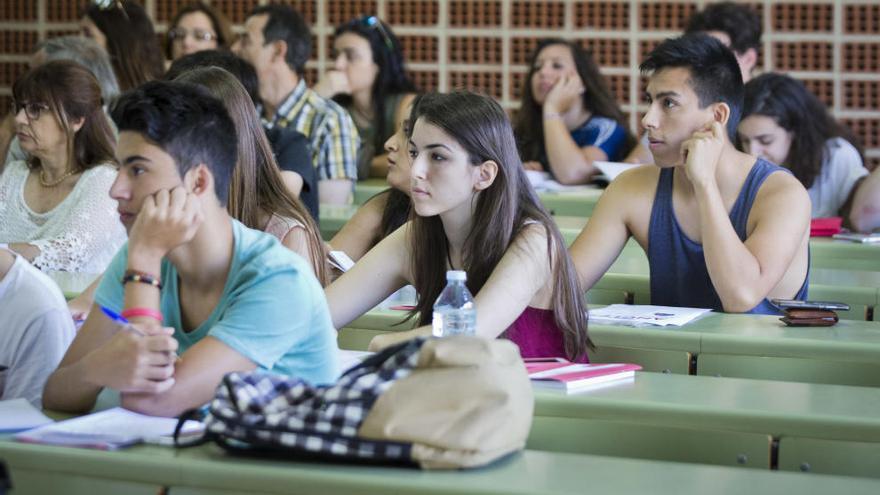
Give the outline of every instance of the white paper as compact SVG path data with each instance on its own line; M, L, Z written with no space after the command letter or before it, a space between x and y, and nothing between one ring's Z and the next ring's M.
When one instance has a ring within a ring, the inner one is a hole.
M533 188L538 192L548 192L571 191L575 191L589 189L594 189L594 186L588 185L564 185L552 179L548 172L531 170L526 170L526 175Z
M333 266L337 268L343 272L347 272L355 263L347 254L342 251L330 251L329 254L330 262Z
M52 444L75 445L112 449L146 440L156 442L163 437L172 437L178 420L174 418L148 416L118 407L79 417L32 429L16 435L16 439L25 441ZM196 421L187 421L181 430L181 435L191 435L204 431L204 425Z
M372 352L352 350L347 350L339 349L339 358L340 368L343 372L359 364L369 356L373 354Z
M619 174L629 169L641 166L643 164L635 164L618 162L602 161L594 161L593 163L606 177L609 182L613 181Z
M602 308L590 311L589 320L594 323L618 324L632 326L658 326L663 327L684 325L711 311L711 309L644 305L613 304Z
M52 423L52 420L46 416L38 409L32 405L26 399L20 398L0 401L0 432L11 432L25 430Z

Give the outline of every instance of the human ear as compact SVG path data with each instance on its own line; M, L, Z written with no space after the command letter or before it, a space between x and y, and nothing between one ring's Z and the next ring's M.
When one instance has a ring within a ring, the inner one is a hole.
M287 43L281 40L277 40L272 42L273 51L272 56L273 60L277 60L286 61L286 54L288 50Z
M722 102L714 104L713 111L713 120L719 122L722 126L726 126L728 121L730 117L730 107L725 103Z
M474 190L481 191L487 189L494 181L498 173L498 164L492 160L487 160L476 167Z
M199 164L188 171L184 178L185 189L190 192L198 196L200 196L208 192L213 190L213 178L209 169L205 164Z
M80 117L76 119L75 119L70 122L70 126L74 134L80 130L84 124L85 122L85 117Z

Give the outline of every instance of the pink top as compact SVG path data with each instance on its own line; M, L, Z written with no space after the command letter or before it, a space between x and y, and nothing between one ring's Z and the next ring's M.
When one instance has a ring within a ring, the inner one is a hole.
M566 358L563 335L561 331L556 324L553 310L527 307L506 331L503 336L518 345L522 358L557 357ZM572 361L585 363L589 362L586 354L581 357Z

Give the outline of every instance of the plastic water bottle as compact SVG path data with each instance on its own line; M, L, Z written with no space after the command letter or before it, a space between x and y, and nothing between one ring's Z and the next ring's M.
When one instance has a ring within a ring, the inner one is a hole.
M432 332L435 337L444 337L456 335L476 335L476 310L472 296L466 285L466 272L457 270L451 270L446 273L447 284L433 306Z

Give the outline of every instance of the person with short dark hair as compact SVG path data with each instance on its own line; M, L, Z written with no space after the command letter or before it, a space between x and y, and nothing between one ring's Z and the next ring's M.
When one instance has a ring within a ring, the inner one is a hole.
M824 104L799 81L782 74L768 73L751 80L745 87L745 106L743 118L738 127L737 142L743 151L789 169L808 191L811 199L813 218L846 216L857 184L868 174L858 142L853 135L830 114Z
M810 201L805 189L788 170L738 151L732 141L741 113L744 93L741 73L733 53L717 40L701 33L665 40L647 56L640 69L648 77L647 96L650 106L643 119L656 166L642 166L623 173L606 189L587 225L570 248L585 290L593 286L616 259L631 235L646 250L650 266L651 303L659 305L701 307L730 312L778 314L780 310L771 303L770 298L805 299L808 284Z
M307 136L311 146L312 162L318 173L320 203L338 204L351 202L354 182L357 178L357 157L361 142L356 128L349 114L335 102L323 98L307 87L304 78L305 65L311 53L311 32L302 17L288 5L272 4L253 8L245 23L245 31L233 46L233 51L253 65L259 78L259 91L262 104L258 108L268 130L277 127L291 127Z
M120 217L129 233L129 242L117 254L102 278L91 313L56 371L50 377L44 391L45 408L76 412L89 411L102 388L120 390L123 407L146 414L173 416L209 401L225 373L258 369L296 376L316 385L333 382L338 372L335 334L321 288L308 263L267 234L247 228L230 217L225 207L237 154L236 129L222 103L201 87L177 82L150 82L124 95L112 109L120 134L117 152L120 169L110 194L118 201ZM121 326L97 308L102 306L128 319L132 326Z
M725 1L707 5L703 10L696 13L690 18L685 29L685 34L707 34L717 39L733 51L741 71L743 82L747 83L751 78L757 64L761 48L762 22L758 13L750 5ZM634 163L651 163L652 159L648 146L646 134L624 161Z
M317 172L313 166L307 138L301 133L292 128L276 126L270 129L264 129L267 138L274 154L285 185L290 192L301 200L315 221L319 220L319 209L317 185ZM184 73L201 68L218 67L226 70L239 80L255 106L260 105L257 75L252 65L243 59L227 51L213 50L204 50L180 58L174 61L165 76L165 80L174 80Z
M685 34L698 33L704 33L716 38L733 51L742 74L743 83L747 83L751 78L757 62L761 47L762 27L761 17L750 5L726 1L725 2L711 3L691 17L685 29Z

